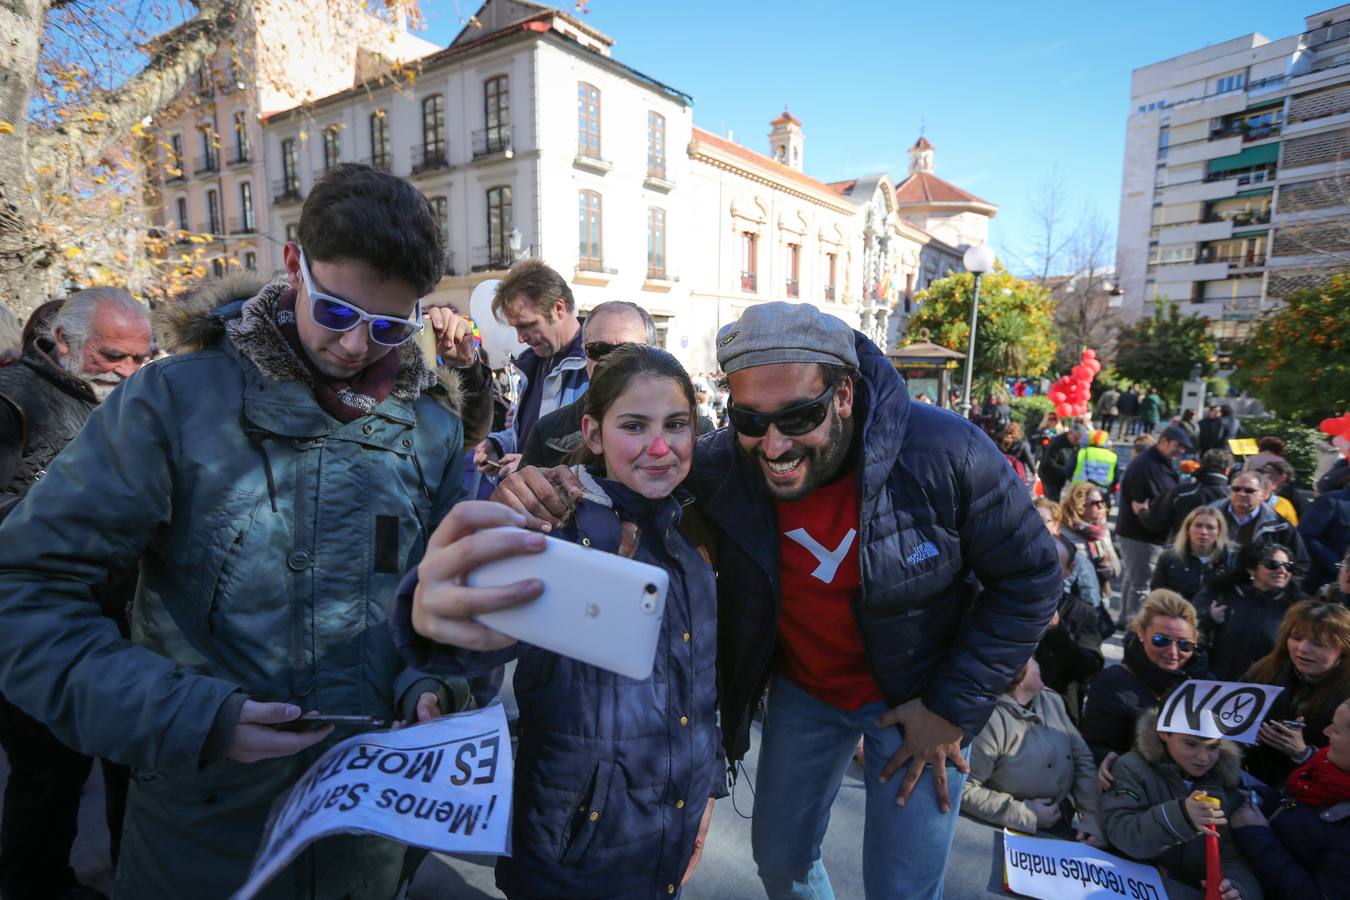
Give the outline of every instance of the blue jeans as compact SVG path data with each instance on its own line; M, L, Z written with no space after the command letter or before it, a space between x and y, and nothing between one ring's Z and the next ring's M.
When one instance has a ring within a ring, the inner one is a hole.
M886 785L879 782L881 768L901 746L900 729L875 725L887 706L879 701L848 713L816 699L779 674L772 682L764 721L756 779L752 839L753 856L769 899L833 900L834 893L820 857L830 812L860 734L865 738L865 822L863 840L863 874L867 898L940 898L947 859L955 829L965 776L949 764L946 771L952 811L943 815L937 805L931 770L921 776L903 808L895 801L906 767L894 774Z

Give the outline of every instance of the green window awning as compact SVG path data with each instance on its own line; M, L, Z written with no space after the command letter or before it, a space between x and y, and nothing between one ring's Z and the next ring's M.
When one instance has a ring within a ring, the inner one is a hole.
M1208 162L1208 172L1212 174L1218 172L1236 170L1272 164L1277 162L1279 150L1279 142L1256 147L1248 148L1236 154L1213 159Z
M1273 186L1237 192L1234 197L1239 198L1266 195L1273 193Z

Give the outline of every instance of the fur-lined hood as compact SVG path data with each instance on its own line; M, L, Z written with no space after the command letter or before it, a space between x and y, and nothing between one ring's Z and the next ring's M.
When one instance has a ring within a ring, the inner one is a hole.
M1135 752L1151 765L1156 766L1167 764L1175 765L1157 732L1157 721L1161 710L1154 708L1141 715L1136 726ZM1212 771L1213 775L1225 785L1236 785L1242 782L1242 751L1235 743L1221 739L1219 760Z
M275 324L274 312L277 301L290 287L285 280L267 281L250 272L232 272L221 277L210 278L159 313L156 324L166 347L174 354L197 352L213 347L225 338L271 379L314 385L309 371L296 356ZM464 403L458 372L442 366L434 370L427 365L416 341L409 341L392 351L400 355L400 366L391 396L410 402L425 392L458 415ZM222 308L244 300L237 312L222 313Z

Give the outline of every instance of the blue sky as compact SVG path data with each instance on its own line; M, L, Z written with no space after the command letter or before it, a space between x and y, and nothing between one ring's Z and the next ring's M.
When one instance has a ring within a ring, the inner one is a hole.
M611 36L618 59L695 97L694 123L766 153L768 122L786 106L803 122L805 171L827 182L883 170L902 175L922 123L933 145L938 175L1000 206L990 237L996 249L1014 249L1026 238L1028 197L1056 164L1074 204L1096 207L1115 231L1131 69L1254 31L1273 39L1302 31L1303 17L1333 5L1278 3L1270 0L1087 2L923 2L691 0L658 3L645 0L588 0L583 20ZM480 0L423 0L430 40L445 44L461 29L460 18L477 10Z

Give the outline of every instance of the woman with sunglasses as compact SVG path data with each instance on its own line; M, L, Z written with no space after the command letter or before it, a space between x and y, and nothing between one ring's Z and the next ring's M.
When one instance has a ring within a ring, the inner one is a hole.
M1122 664L1105 668L1088 683L1080 731L1101 767L1100 772L1104 784L1110 783L1110 767L1118 756L1130 750L1134 743L1137 720L1144 712L1154 707L1179 684L1189 678L1208 678L1209 674L1206 655L1197 647L1197 624L1195 608L1184 598L1169 590L1154 590L1148 594L1143 605L1132 621L1126 636Z
M1295 565L1288 550L1279 544L1254 544L1243 548L1239 553L1235 567L1212 581L1195 599L1203 637L1210 655L1211 668L1217 678L1227 681L1239 681L1252 664L1274 649L1279 628L1286 611L1301 598L1293 576Z
M1101 598L1104 602L1110 595L1110 581L1121 574L1120 560L1108 529L1108 506L1106 493L1098 486L1089 482L1078 482L1071 485L1063 496L1060 511L1061 536L1074 543L1079 552L1085 553L1095 570L1099 581Z
M1243 682L1276 685L1286 688L1273 703L1257 735L1259 743L1248 751L1245 768L1268 786L1278 786L1318 748L1326 746L1325 728L1330 724L1337 705L1350 696L1350 611L1341 605L1306 599L1289 608L1281 623L1275 648L1243 675Z
M1164 588L1172 590L1193 601L1212 580L1227 570L1230 559L1226 519L1216 510L1206 505L1194 509L1187 515L1173 540L1172 546L1165 550L1156 564L1150 585L1151 589Z

